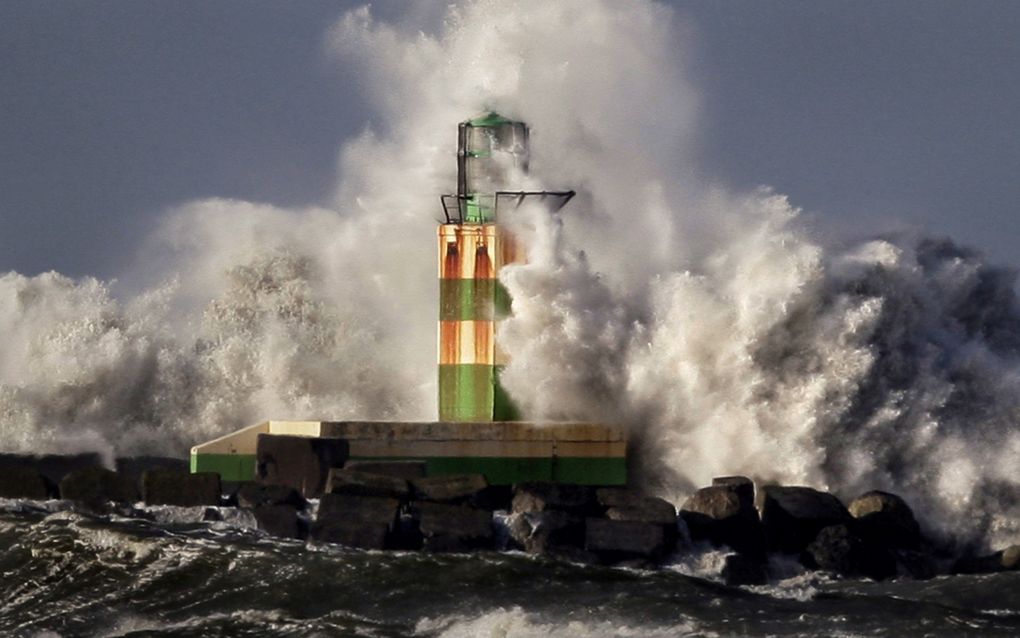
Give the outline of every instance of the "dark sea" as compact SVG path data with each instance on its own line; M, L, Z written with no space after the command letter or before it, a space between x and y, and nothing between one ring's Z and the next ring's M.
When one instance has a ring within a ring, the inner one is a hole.
M448 636L452 637L579 636L1020 636L1020 572L885 582L835 580L790 568L790 577L762 587L727 587L718 579L721 552L692 553L657 571L577 565L513 552L443 555L403 552L365 552L330 545L273 539L251 529L242 510L219 509L225 521L201 522L209 514L202 508L152 508L125 515L94 515L65 510L66 503L0 501L0 635L29 637L114 636Z

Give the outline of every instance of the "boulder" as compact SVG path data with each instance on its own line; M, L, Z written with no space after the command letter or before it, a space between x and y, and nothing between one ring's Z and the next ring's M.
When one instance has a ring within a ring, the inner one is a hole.
M859 496L850 503L848 510L855 519L854 530L857 534L869 542L892 548L909 549L917 549L921 542L920 528L911 509L902 498L896 495L880 491L872 491Z
M137 490L133 482L117 473L102 467L96 466L72 471L61 480L59 487L61 499L75 501L91 505L96 505L109 502L122 503L133 503L139 500Z
M357 460L347 462L343 467L350 469L368 473L401 478L409 481L426 477L426 463L422 461L379 461Z
M662 558L666 550L666 539L662 525L632 521L621 521L593 518L587 518L585 526L585 549L596 554L605 563L616 563L636 559L654 561Z
M296 510L293 506L285 504L263 504L254 508L252 512L257 522L258 528L268 534L276 537L297 539L302 537L300 522Z
M415 503L413 508L423 540L423 550L435 552L462 552L477 550L494 549L495 539L492 520L492 512L464 506L427 502Z
M768 549L774 551L799 554L812 542L823 528L838 525L850 525L852 518L847 510L837 498L831 494L806 487L764 486L758 493L757 498Z
M894 556L887 548L867 542L852 532L847 525L834 525L822 529L808 546L802 561L808 567L836 573L843 576L854 577L864 576L878 580L894 577L897 572L897 564Z
M462 503L478 498L489 485L482 474L463 474L461 475L449 475L415 479L411 481L415 496L418 500L451 503Z
M325 494L320 501L316 518L311 530L311 536L316 540L366 549L386 549L397 523L400 503L397 499L392 498L346 494Z
M10 498L44 500L49 498L52 490L51 486L45 478L38 470L26 467L0 467L0 498Z
M409 499L411 495L411 487L406 479L343 468L334 468L329 471L326 483L326 493L389 497L405 500Z
M276 485L266 485L254 483L244 483L237 491L235 495L238 506L245 508L252 509L263 506L286 505L294 509L304 509L306 501L297 490L291 487Z
M191 473L172 470L149 470L142 474L142 498L147 505L200 506L213 506L221 504L221 486L219 473L211 472Z
M561 511L549 510L538 512L526 512L512 515L509 526L511 539L520 548L529 553L551 555L562 555L566 548L581 550L585 545L585 520L579 516Z
M764 585L768 583L768 573L766 565L762 562L753 558L740 554L731 554L726 557L721 574L726 584L731 586Z
M544 482L529 482L515 485L513 489L512 509L514 513L556 510L569 512L584 516L599 514L599 506L593 489L587 486Z
M348 442L344 439L265 434L259 434L257 439L256 460L256 483L290 486L307 498L319 497L324 493L328 473L330 469L343 466L349 455Z
M759 560L765 555L765 532L754 506L745 483L734 480L730 482L717 482L712 486L699 489L682 505L680 515L687 527L692 541L704 541L716 546L727 546L740 553Z

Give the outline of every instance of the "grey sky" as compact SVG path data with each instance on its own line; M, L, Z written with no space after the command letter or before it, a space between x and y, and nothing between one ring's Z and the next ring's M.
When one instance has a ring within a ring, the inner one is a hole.
M324 53L324 33L347 8L363 2L234 0L168 2L9 0L0 4L0 270L115 276L133 260L138 244L164 208L197 197L226 196L293 206L324 201L336 178L336 156L343 141L363 129L371 115L359 94L358 76ZM820 220L820 230L864 235L908 225L959 238L1001 261L1014 262L1020 227L1020 3L1005 1L842 2L741 0L673 3L693 27L690 66L702 95L701 173L739 189L770 183ZM410 4L393 1L373 4L382 18L399 18Z

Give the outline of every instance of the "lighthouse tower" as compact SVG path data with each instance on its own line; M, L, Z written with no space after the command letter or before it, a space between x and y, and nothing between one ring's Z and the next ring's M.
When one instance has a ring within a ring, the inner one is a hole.
M507 264L523 261L526 253L501 221L526 202L539 202L553 210L559 210L574 195L573 191L526 191L519 189L528 169L528 127L522 122L513 121L491 112L458 124L458 182L456 195L443 195L442 200L446 221L438 227L440 293L439 316L439 421L470 422L512 421L519 419L518 411L500 384L499 376L508 359L496 340L497 322L510 314L510 298L498 279L499 270Z
M439 422L349 420L345 421L270 420L257 423L191 448L192 472L216 471L224 481L265 480L271 466L276 468L273 480L302 489L309 496L317 496L326 484L331 461L314 449L343 449L347 461L405 461L423 465L425 477L482 474L488 485L507 486L532 480L598 486L627 485L627 437L618 427L592 422L524 422L500 384L500 372L508 361L496 338L498 322L511 314L511 300L497 278L503 265L522 262L527 256L519 238L513 236L511 222L524 203L539 205L549 211L557 211L573 197L574 191L523 191L528 165L528 126L491 112L459 124L457 192L441 198L446 221L438 226L438 259L440 283L438 368L439 372ZM322 439L313 445L294 445L294 437ZM308 477L317 477L309 489Z

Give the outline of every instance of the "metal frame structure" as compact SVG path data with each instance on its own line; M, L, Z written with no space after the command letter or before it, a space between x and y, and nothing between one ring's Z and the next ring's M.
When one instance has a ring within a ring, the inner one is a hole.
M517 209L528 199L536 198L548 207L551 212L560 211L576 194L574 190L567 191L497 191L494 195L494 212L495 216L492 223L499 219L500 204L510 201L515 202L512 209ZM477 200L480 195L461 195L448 194L440 196L447 224L460 224L471 223L466 212L469 204ZM553 199L552 206L547 202Z

